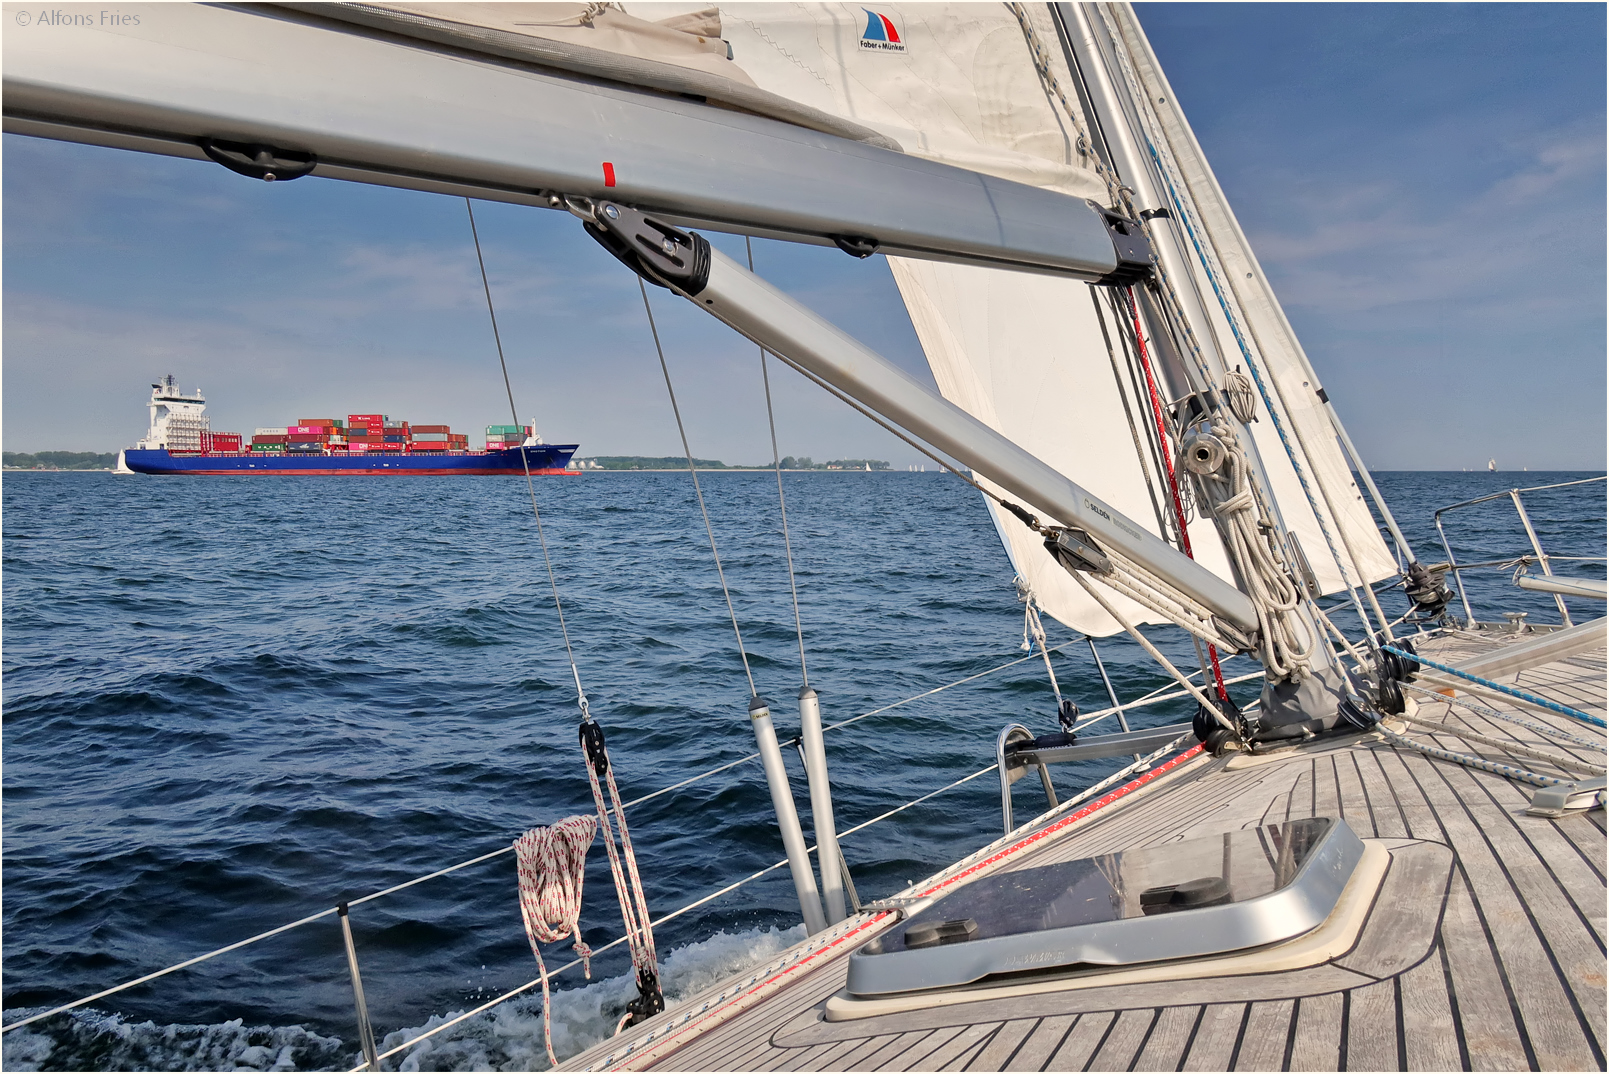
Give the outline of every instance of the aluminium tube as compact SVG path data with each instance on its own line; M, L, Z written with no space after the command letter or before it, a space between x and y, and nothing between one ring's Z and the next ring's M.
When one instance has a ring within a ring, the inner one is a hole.
M689 300L783 360L815 376L1001 487L1010 495L1061 524L1078 527L1102 543L1110 545L1244 631L1258 627L1256 608L1246 595L1103 502L983 422L929 390L905 372L713 247L708 282Z
M1203 153L1191 127L1181 111L1175 106L1174 111L1188 149L1202 162L1204 179L1209 189L1224 207L1227 225L1247 258L1255 275L1255 285L1266 299L1295 357L1323 402L1326 414L1346 455L1361 478L1393 539L1409 565L1417 565L1418 561L1343 424L1338 411L1322 389L1322 383L1268 281L1244 233ZM1176 100L1165 74L1132 10L1117 11L1118 18L1126 20L1134 30L1145 58L1161 83L1165 98ZM1228 280L1238 295L1241 286L1232 273Z
M750 700L749 712L789 865L798 895L803 919L809 934L816 935L827 927L821 903L768 704L764 699L756 696Z
M841 854L836 835L830 784L824 748L819 696L813 688L804 685L799 692L802 748L808 781L821 878L821 887L827 924L835 924L847 917L842 877Z

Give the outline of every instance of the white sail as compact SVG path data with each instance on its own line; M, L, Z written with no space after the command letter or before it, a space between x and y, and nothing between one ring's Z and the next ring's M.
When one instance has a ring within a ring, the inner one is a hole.
M1104 95L1106 134L1130 150L1124 174L1144 207L1171 207L1175 220L1156 223L1160 257L1182 295L1210 369L1252 364L1267 390L1262 419L1251 427L1273 499L1326 593L1393 574L1395 568L1339 450L1317 382L1179 112L1131 12L1123 5L1050 6L1035 4L734 4L715 9L683 4L633 4L629 12L601 4L372 4L342 17L422 20L406 31L524 56L522 41L543 42L531 56L540 62L683 93L1054 192L1110 205L1113 186L1098 170L1092 120L1069 56L1081 47L1091 99ZM942 394L1160 536L1171 506L1162 464L1148 444L1154 433L1151 400L1113 362L1116 324L1103 336L1087 284L993 268L889 256L891 268ZM1045 552L1038 534L990 504L1007 553L1044 608L1076 630L1103 635L1121 629ZM1188 527L1197 560L1224 579L1232 576L1215 526L1198 518ZM1117 609L1135 621L1161 622L1157 615L1118 597ZM445 23L486 38L454 36ZM1266 414L1270 405L1284 426L1284 436Z
M1392 564L1347 473L1313 377L1178 114L1150 107L1147 86L1166 87L1127 8L1090 5L735 5L717 12L691 5L632 4L631 13L595 4L288 5L313 21L214 7L183 8L183 18L66 48L62 36L7 37L7 130L196 156L217 130L260 132L320 155L319 174L554 205L552 191L617 197L683 221L816 241L874 234L891 255L890 262L941 390L954 402L1159 535L1167 491L1145 441L1150 399L1117 376L1083 279L1111 270L1112 248L1097 218L1071 197L1110 205L1112 185L1097 172L1092 130L1068 57L1084 47L1094 109L1123 146L1141 207L1184 206L1175 223L1154 223L1159 255L1215 370L1236 364L1242 342L1267 384L1272 414L1252 427L1274 500L1326 590L1391 573ZM1119 629L1049 560L1037 537L1010 516L997 516L1009 555L1052 615L1093 634ZM1214 527L1198 520L1189 530L1200 562L1223 578L1229 574ZM476 51L563 74L560 78L494 63L465 63L430 46ZM325 19L376 27L394 36L327 32ZM1068 274L1056 280L976 264L1017 263ZM1142 146L1163 161L1152 176ZM1246 266L1250 284L1225 280Z
M880 4L875 11L856 5L737 5L722 7L724 35L733 43L735 61L758 87L870 127L899 142L907 152L1107 203L1109 190L1082 138L1090 130L1052 12L1045 6ZM1086 284L987 268L890 257L890 265L942 394L1159 534L1156 500L1167 511L1165 479L1135 442L1152 418L1147 400L1116 377ZM1251 428L1283 520L1300 542L1324 593L1334 593L1359 580L1389 577L1396 569L1341 456L1312 373L1176 109L1166 110L1180 148L1167 143L1162 150L1187 156L1189 182L1177 194L1212 206L1198 239L1210 264L1253 274L1253 288L1227 286L1221 307L1197 297L1197 333L1206 336L1219 369L1243 363L1229 317L1237 318L1287 430L1288 447L1266 416ZM990 504L1010 559L1045 609L1072 628L1100 636L1120 629L1043 549L1036 533ZM1231 576L1215 527L1198 518L1189 527L1196 558L1222 577ZM1173 263L1197 296L1214 296L1207 266L1193 249ZM1126 19L1120 40L1145 56L1144 77L1161 78L1129 11L1116 5L1106 17ZM1162 620L1131 603L1119 602L1117 610L1141 622ZM1119 93L1125 71L1106 72L1107 84ZM899 42L876 41L880 19Z
M1089 5L1100 10L1132 65L1130 72L1142 88L1138 112L1176 187L1173 200L1195 211L1190 236L1204 247L1194 266L1196 276L1213 295L1218 315L1212 322L1222 351L1238 364L1248 350L1268 375L1267 392L1284 419L1313 489L1312 497L1353 580L1378 581L1396 574L1396 567L1338 443L1334 416L1322 386L1222 192L1129 5ZM1299 534L1325 593L1338 591L1344 584L1293 467L1287 463L1269 472L1288 524ZM1272 423L1263 420L1254 430L1265 461L1285 456ZM1226 309L1234 315L1239 332L1230 326Z

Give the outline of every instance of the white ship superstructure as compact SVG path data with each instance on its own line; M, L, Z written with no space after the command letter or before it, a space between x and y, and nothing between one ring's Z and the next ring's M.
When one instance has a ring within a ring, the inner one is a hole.
M210 430L209 419L206 415L204 397L198 388L194 395L185 395L180 391L175 377L169 373L160 382L152 384L152 395L149 403L150 425L146 437L138 442L136 447L143 450L166 449L172 451L200 451L203 447L203 434Z

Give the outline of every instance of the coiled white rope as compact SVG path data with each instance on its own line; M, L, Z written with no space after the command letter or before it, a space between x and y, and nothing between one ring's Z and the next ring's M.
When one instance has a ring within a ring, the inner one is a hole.
M1215 470L1203 473L1198 462L1186 467L1195 473L1216 517L1228 537L1228 551L1238 568L1257 611L1261 629L1260 647L1263 664L1271 677L1299 683L1310 674L1312 653L1316 642L1294 613L1302 600L1272 522L1268 520L1251 481L1249 461L1236 429L1221 417L1211 421L1210 432L1224 448L1223 460Z
M551 826L530 829L514 842L521 914L531 948L538 963L543 994L544 1044L551 1063L556 1067L558 1062L552 1045L549 980L540 946L574 935L574 948L582 960L589 980L591 951L580 936L579 920L586 855L595 835L597 823L595 817L578 815L562 819Z

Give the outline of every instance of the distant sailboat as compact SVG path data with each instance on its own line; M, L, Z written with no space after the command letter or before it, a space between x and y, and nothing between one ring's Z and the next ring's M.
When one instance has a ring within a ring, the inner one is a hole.
M1495 463L1495 459L1489 459L1488 464L1488 472L1496 472L1497 468Z

